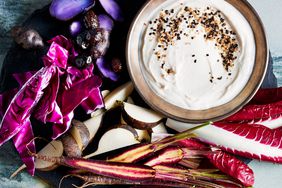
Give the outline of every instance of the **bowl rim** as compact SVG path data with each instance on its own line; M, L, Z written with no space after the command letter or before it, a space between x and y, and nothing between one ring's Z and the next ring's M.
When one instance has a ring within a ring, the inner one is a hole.
M134 36L138 35L136 30L147 22L142 21L142 15L148 7L157 5L165 2L168 0L148 0L138 12L131 25L128 33L126 45L126 62L128 71L135 88L144 101L153 109L161 113L170 118L180 121L190 123L202 123L208 121L218 121L230 116L237 112L252 99L262 84L267 71L269 60L269 46L264 26L261 19L256 11L247 0L225 0L239 11L246 19L250 25L253 31L256 45L255 64L251 75L248 82L240 93L233 99L229 102L225 104L205 110L189 110L174 105L166 101L154 92L147 83L141 69L139 60L133 57L139 54L139 50L138 46L139 42Z

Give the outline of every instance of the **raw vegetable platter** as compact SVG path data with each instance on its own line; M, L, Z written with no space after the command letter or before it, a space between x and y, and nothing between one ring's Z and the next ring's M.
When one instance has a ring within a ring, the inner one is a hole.
M155 156L143 156L145 161L137 159L127 161L133 164L118 164L124 168L133 168L134 173L140 173L144 170L153 170L142 165L153 166L161 172L179 171L180 179L170 179L166 177L172 173L164 174L165 179L151 183L151 185L169 185L179 187L192 186L188 182L192 182L191 178L199 177L201 181L193 183L197 184L205 182L202 186L211 187L216 186L207 182L219 183L218 187L227 183L235 187L250 186L253 182L252 170L243 163L235 158L232 154L273 162L281 163L282 159L281 145L282 133L278 128L280 123L280 105L281 93L280 89L261 90L252 101L239 113L223 121L199 127L192 132L198 136L196 140L180 140L192 136L189 131L172 138L158 142L154 145L162 151L155 151ZM24 28L31 28L38 32L45 44L44 48L25 50L20 44L19 39L15 38L19 44L15 44L8 53L1 71L1 86L0 90L4 99L5 92L20 88L34 88L30 85L41 83L34 90L44 90L51 85L44 86L44 82L49 79L56 84L54 77L43 71L37 72L42 67L49 67L48 63L55 63L54 59L42 61L46 54L58 60L55 68L62 66L61 56L51 56L52 52L50 49L61 50L62 45L67 50L70 56L77 53L78 49L73 53L67 39L73 38L70 32L70 25L75 21L82 21L85 13L67 21L60 21L50 15L49 6L37 11L23 24ZM75 95L70 92L64 95L66 100L64 104L71 104L79 101L80 106L68 107L74 110L74 119L84 122L90 118L85 109L91 110L89 103L80 104L86 99L77 99L85 93L95 93L89 85L97 87L101 85L100 91L107 90L114 91L120 86L130 81L125 66L124 53L127 33L131 22L137 12L145 1L121 1L116 1L121 8L123 21L115 14L117 10L106 9L110 16L97 1L93 9L97 15L107 15L107 18L117 19L117 21L109 22L102 24L106 29L111 28L110 46L104 57L106 64L99 65L99 61L94 62L94 76L86 82L74 89ZM106 131L110 128L114 129L116 125L121 124L131 135L137 134L131 126L139 128L145 128L141 125L154 126L158 121L147 123L133 121L126 109L132 109L129 100L127 104L116 104L122 108L111 109L104 117L102 125L93 140L86 148L84 154L92 153L97 147L97 143ZM53 121L47 123L42 123L42 117L31 118L32 130L35 138L37 152L47 143L43 138L50 140L54 137L67 138L67 133L60 135L62 131L57 129L52 129L54 123L52 118L45 116ZM29 165L28 171L32 173L32 157L38 157L32 150L32 139L23 142L21 135L12 135L5 136L3 129L6 125L2 123L1 143L12 138L24 162ZM73 173L80 174L80 172L70 168L60 167L55 170L48 172L35 171L36 175L46 180L52 185L58 187L59 183L63 176ZM132 179L138 175L128 173L126 178L120 177L116 174L97 174L106 177L110 177L110 183L104 184L114 184L114 180L122 180L120 184L132 183L128 186L146 185L142 179ZM155 139L160 139L186 129L188 125L170 120L166 121L162 116L162 121L172 128L177 127L176 131L166 127L170 135L149 130L150 135L155 135ZM153 157L160 155L167 157L178 152L188 156L188 160L184 161L181 166L178 160L166 162L161 160L160 164L169 164L162 166L154 164L160 162ZM134 152L134 147L129 149L115 150L93 157L96 159L105 160L110 158L115 161L120 163L118 153ZM20 105L26 105L19 99L18 109L9 110L9 103L1 98L2 106L8 109L5 114L0 115L9 120L14 120L12 115L23 113ZM136 105L148 109L148 107L134 90L130 96ZM69 177L64 180L60 187L69 187L73 184L82 185L81 181L76 178ZM104 109L103 104L95 103L97 109L93 116L100 114L99 108ZM100 169L113 166L107 163L97 163ZM195 157L202 159L201 166L196 168L197 160L190 160ZM235 140L227 142L221 137L228 135ZM31 82L35 75L45 75L35 82ZM251 146L247 149L239 147L242 143ZM29 91L22 93L22 99L29 95ZM12 95L21 96L17 89ZM142 111L138 108L138 112L146 114L146 110ZM19 75L29 76L29 79L25 79ZM213 169L202 172L199 169ZM26 121L22 121L19 125L25 125ZM171 169L161 169L161 167L171 167ZM52 47L53 42L60 44ZM122 113L124 120L119 120ZM205 144L210 142L214 147ZM72 123L73 127L80 123ZM51 68L51 73L57 72ZM164 143L170 146L164 148ZM14 72L19 76L13 77ZM193 153L189 156L186 151ZM68 153L65 148L64 155ZM63 161L67 163L68 157ZM140 166L135 165L135 160ZM52 43L46 43L52 39ZM148 139L144 135L143 140ZM257 146L260 150L254 150ZM137 156L137 152L131 156ZM15 34L20 31L14 30ZM82 65L77 62L76 66ZM38 99L40 104L44 103ZM106 109L107 104L104 98ZM63 34L65 38L59 36ZM212 138L222 138L217 140ZM59 72L56 74L65 74ZM155 115L156 120L158 115ZM183 183L184 178L186 183Z

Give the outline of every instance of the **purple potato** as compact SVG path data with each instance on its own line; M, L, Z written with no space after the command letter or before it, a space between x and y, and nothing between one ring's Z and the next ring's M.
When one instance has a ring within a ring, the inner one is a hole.
M80 33L81 33L81 32L83 28L81 22L77 21L74 21L70 26L70 31L71 35L75 37L76 36Z
M79 14L87 10L91 7L95 5L95 0L53 0L50 6L49 11L51 15L59 20L65 21L69 20L73 18Z

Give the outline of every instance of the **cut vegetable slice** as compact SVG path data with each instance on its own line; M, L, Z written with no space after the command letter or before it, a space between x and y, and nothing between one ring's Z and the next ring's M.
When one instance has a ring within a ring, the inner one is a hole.
M133 82L129 82L119 87L113 91L108 95L106 96L104 100L105 102L105 109L108 110L115 107L117 103L115 102L120 101L124 101L133 91L134 87L132 83Z
M72 135L76 142L80 150L81 151L82 151L86 148L89 143L90 139L90 135L89 130L84 123L81 122L76 120L73 120L72 123L73 127L71 128L70 133Z
M97 132L100 126L103 119L104 113L102 113L97 116L93 117L90 119L84 122L84 123L88 130L90 135L89 134L90 140L91 141L93 139Z
M133 127L132 127L137 133L137 140L140 142L144 142L142 141L149 142L151 141L151 138L147 130L134 129ZM121 124L127 125L125 124L127 124L124 120L122 116L121 117Z
M147 109L131 104L124 102L123 105L123 111L122 116L125 121L128 124L138 129L143 129L147 130L152 128L156 126L162 121L163 117L163 116L156 112L151 110Z
M117 128L108 131L103 135L99 142L99 145L97 151L89 155L85 156L85 158L90 158L99 154L100 154L117 149L132 145L139 143L136 138L134 134L130 131L126 129L122 128Z
M54 140L44 147L38 154L41 155L45 155L51 157L61 157L63 154L63 145L61 141L56 141ZM42 171L50 171L56 168L57 166L57 164L53 162L43 161L45 160L36 159L35 162L35 168Z
M94 117L99 115L105 112L105 110L103 109L97 109L97 110L92 113L91 112L91 117ZM101 93L103 97L103 99L106 99L104 98L110 94L110 91L108 90L103 90Z
M152 132L155 133L161 133L165 134L168 133L165 126L163 122L157 125L157 126L152 128Z

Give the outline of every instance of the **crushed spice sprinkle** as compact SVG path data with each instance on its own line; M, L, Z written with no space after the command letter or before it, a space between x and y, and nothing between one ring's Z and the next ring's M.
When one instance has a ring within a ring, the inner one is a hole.
M165 53L170 46L174 46L176 41L182 39L182 37L190 37L192 41L195 39L195 35L191 36L181 28L185 27L193 30L200 26L204 28L205 33L203 36L205 40L210 41L208 40L215 41L215 47L219 49L221 57L221 61L218 58L217 62L221 62L224 67L224 69L228 72L228 76L231 76L231 69L234 65L234 62L237 58L236 54L239 48L239 44L237 39L236 34L232 29L228 28L226 20L220 11L216 10L209 6L204 9L194 9L188 6L181 4L179 5L183 7L181 11L176 13L177 12L173 9L162 10L157 18L149 21L149 26L148 26L150 30L149 35L153 35L157 37L158 47L154 53L159 61L161 62L160 66L169 74L174 72L172 68L168 66L164 66L164 59L167 56L161 53ZM216 79L218 80L222 80L222 75ZM196 63L198 59L194 59L194 63ZM210 79L211 83L213 82L213 79ZM194 53L191 57L195 57ZM206 54L207 58L210 54Z

